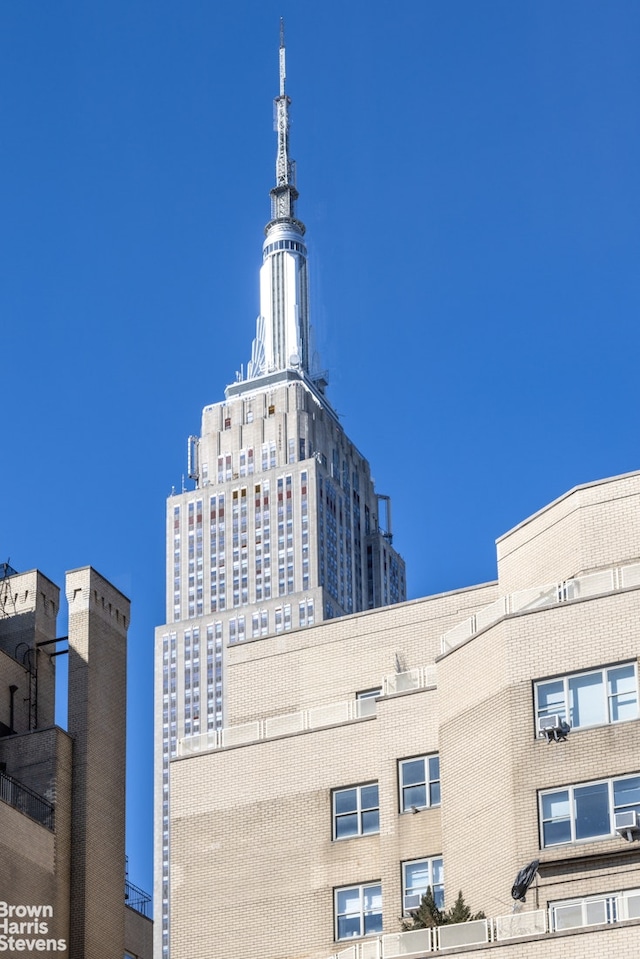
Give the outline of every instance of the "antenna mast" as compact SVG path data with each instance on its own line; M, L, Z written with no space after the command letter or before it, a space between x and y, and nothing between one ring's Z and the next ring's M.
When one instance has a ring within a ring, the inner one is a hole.
M284 21L282 17L280 20L280 36L279 55L280 77L280 90L279 94L282 98L285 94L286 66L284 31Z
M284 29L284 20L280 19L279 64L279 95L275 99L275 111L277 138L276 183L271 192L271 222L284 220L297 225L299 229L303 226L295 219L295 204L298 194L295 184L295 165L289 156L289 117L288 112L291 101L286 92L286 59Z

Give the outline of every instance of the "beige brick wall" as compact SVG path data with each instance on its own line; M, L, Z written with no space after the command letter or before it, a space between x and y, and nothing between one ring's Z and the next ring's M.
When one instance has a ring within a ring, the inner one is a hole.
M497 540L498 569L501 595L520 589L570 578L581 572L640 560L640 471L577 487L520 524Z
M316 705L335 703L354 698L356 692L379 686L384 676L395 673L397 662L402 670L433 663L440 652L440 636L447 630L496 598L496 585L491 583L465 590L459 590L324 623L312 630L301 630L231 647L227 650L227 725L237 725L265 716L283 714Z
M69 731L74 740L73 783L73 834L72 839L70 952L85 959L110 959L124 952L124 792L126 692L126 634L129 621L129 601L95 571L88 567L67 574L66 591L69 607Z
M2 869L0 888L0 899L14 903L52 903L54 898L55 872L55 834L6 802L0 802L0 841Z
M171 870L172 886L171 957L249 954L284 957L295 956L304 940L306 955L323 956L332 943L332 885L379 878L378 836L340 843L331 842L330 788L375 779L377 752L375 721L363 721L357 724L205 756L171 764L172 807L180 811L172 820Z
M124 943L126 951L137 959L152 959L153 949L153 922L131 908L125 907L124 913L125 929L125 939Z
M0 898L15 905L28 904L52 906L54 918L49 921L49 932L56 938L69 939L69 921L72 745L70 737L56 726L46 729L0 739L0 761L7 763L7 773L55 805L54 832L4 802L0 802Z
M29 673L21 663L11 656L0 650L0 672L2 692L0 696L0 723L9 728L11 717L11 701L10 686L17 687L13 696L13 730L17 733L29 730Z
M55 649L54 645L37 648L38 643L46 642L56 638L56 618L59 606L59 589L39 571L33 570L6 578L0 582L0 648L19 663L37 673L37 713L36 708L36 684L29 685L24 676L16 681L19 688L15 698L21 725L15 725L16 731L53 725L55 713L55 660L47 654ZM31 704L31 718L28 712ZM0 675L5 676L4 670Z
M536 891L531 891L527 908L546 907L548 901L640 886L640 869L634 849L619 838L540 850L537 790L639 771L640 723L634 722L573 732L567 743L550 745L534 737L532 679L602 665L602 636L608 635L607 662L626 660L637 651L633 625L638 621L640 591L629 591L509 618L439 660L439 687L379 700L375 719L172 762L172 948L174 956L205 956L215 951L231 956L259 947L265 958L304 956L320 959L340 947L333 942L333 888L377 880L383 884L384 932L398 931L401 912L401 862L443 854L448 905L461 888L470 907L496 917L511 911L510 887L519 869L534 857L542 860ZM380 835L331 842L331 790L374 779L380 787ZM443 798L442 808L401 815L398 810L398 760L440 750ZM211 882L215 882L215 911L204 905Z
M47 645L36 651L36 644L55 637L59 589L37 571L13 576L0 584L0 686L0 721L8 725L9 685L16 684L14 727L18 733L0 737L0 759L9 775L55 806L54 830L48 829L0 798L0 899L14 905L41 905L53 908L47 936L68 941L70 959L108 959L123 956L125 915L133 912L124 906L124 793L125 747L126 635L130 602L89 567L69 574L66 590L70 605L69 630L69 734L54 725L54 672L49 653L56 647ZM134 955L151 959L151 922L135 913L127 919L127 936ZM27 666L37 666L37 712L29 709L30 684Z
M511 883L519 868L536 857L542 860L545 887L549 885L557 861L620 853L624 847L620 839L540 849L537 790L640 772L640 723L634 722L573 731L566 743L550 744L535 738L532 680L637 658L638 649L636 624L640 613L640 591L634 590L509 618L442 658L438 665L443 792L443 824L447 885L450 894L462 887L467 899L493 916L508 902ZM600 870L592 867L573 875L570 892L566 882L544 890L548 900L609 890ZM640 886L640 863L628 880Z
M27 895L27 899L15 898L11 900L16 904L24 902L50 904L54 909L56 936L68 939L69 921L71 817L72 739L57 726L0 739L0 761L7 763L7 773L54 805L54 833L20 814L22 820L32 824L28 827L22 824L22 831L28 828L39 837L33 844L34 851L41 847L52 848L52 858L46 869L51 869L46 899L39 898L43 892L37 872L30 867L24 868L23 858L30 855L28 846L22 846L22 833L18 831L14 839L17 856L11 858L11 869L2 873L2 880L7 880L6 888L0 885L0 899L9 889L11 896ZM20 876L20 885L9 880L10 875ZM31 888L32 878L36 884Z
M441 853L440 809L425 809L418 815L398 813L397 757L408 757L438 750L433 689L391 698L381 706L380 717L171 763L172 808L178 811L172 819L172 953L173 957L216 954L235 955L241 941L243 950L259 949L263 957L285 957L303 954L323 957L333 952L333 888L381 879L385 892L385 925L396 930L402 910L399 860ZM380 834L333 842L331 790L378 780L380 792ZM213 861L215 865L215 909L210 908ZM282 911L286 901L286 922Z
M579 930L522 941L506 941L476 948L468 947L454 952L448 951L442 955L462 954L467 959L529 959L583 959L590 956L596 956L600 959L637 959L640 939L640 922L633 922L626 925L620 925Z
M171 763L172 899L172 959L259 955L265 959L324 959L352 942L334 942L333 891L340 886L378 881L382 884L384 933L400 930L402 861L443 854L447 906L461 889L470 908L496 917L512 912L511 887L519 869L534 858L541 860L538 878L524 908L546 908L549 901L640 887L637 846L618 837L540 849L538 791L640 772L640 720L572 731L566 743L549 744L535 737L533 681L637 659L640 589L628 589L506 617L440 657L440 634L497 598L497 584L487 584L228 649L228 713L233 724L354 698L357 691L375 686L400 662L403 670L437 661L437 687L378 699L375 718L180 759ZM557 507L558 531L550 520L555 506L539 515L540 537L536 546L525 523L514 532L510 588L543 584L589 567L630 559L634 550L631 511L640 474L585 489L581 506L568 496ZM526 956L579 957L596 949L604 955L628 956L639 930L637 926L495 946L516 959ZM380 835L331 841L331 790L376 780L380 790ZM405 814L399 813L398 760L437 751L441 759L442 807Z

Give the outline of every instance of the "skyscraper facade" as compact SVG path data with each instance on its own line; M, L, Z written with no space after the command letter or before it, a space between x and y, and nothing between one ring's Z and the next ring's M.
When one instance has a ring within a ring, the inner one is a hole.
M295 165L289 156L289 98L285 89L286 73L284 35L281 27L279 54L279 92L275 100L277 140L276 176L271 195L271 217L265 229L260 276L260 307L250 361L225 392L225 399L204 408L200 437L189 437L189 475L193 488L171 496L167 504L166 622L156 633L156 746L155 767L156 955L165 959L169 953L169 760L176 755L177 740L223 728L225 712L225 650L228 646L316 624L325 620L403 601L406 597L405 564L392 545L390 498L376 494L368 463L344 431L326 395L328 378L313 347L305 227L296 214Z

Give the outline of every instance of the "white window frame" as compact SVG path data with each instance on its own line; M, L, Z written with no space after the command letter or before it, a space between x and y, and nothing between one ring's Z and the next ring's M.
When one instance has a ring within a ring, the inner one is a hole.
M597 924L614 923L640 918L640 888L557 901L549 903L549 928L552 932L569 930ZM558 912L565 912L565 919L558 924Z
M636 803L615 803L615 785L636 779L640 786L640 773L624 776L559 787L559 788L539 791L540 848L549 848L554 846L598 841L615 836L614 819L616 813L636 809L640 814L640 800ZM600 834L581 837L577 837L577 826L578 820L576 804L576 794L582 790L603 785L607 787L607 801L609 824L609 830ZM570 828L570 837L559 841L545 843L545 825L549 823L559 823L568 821ZM555 796L558 803L566 803L568 810L566 815L545 817L544 812L545 799Z
M399 807L401 813L409 813L414 809L436 807L440 805L440 782L439 755L438 752L399 760L398 765ZM404 784L405 769L409 763L419 762L423 762L423 774L422 779L413 783ZM422 786L425 790L425 803L419 803L405 802L405 790ZM433 761L437 761L437 776L431 776Z
M540 718L549 715L559 715L574 729L592 728L598 726L631 721L639 718L638 674L636 661L619 663L590 670L586 670L537 681L534 686L536 726ZM572 714L570 684L572 680L598 675L602 676L602 713L605 718L603 722L589 723L579 723ZM624 719L612 719L614 701L624 694L613 694L609 693L610 677L615 671L632 666L635 689L635 715ZM543 687L553 683L563 683L562 701L547 707L540 705L540 692Z
M382 688L378 687L369 690L365 690L360 692L356 692L357 711L357 715L361 718L368 716L372 716L376 715L377 708L376 701L382 694Z
M377 780L371 782L333 790L332 795L332 836L334 841L344 841L350 839L379 833L379 789ZM348 817L356 816L357 822L357 831L343 836L338 836L338 822ZM355 792L356 808L349 812L342 812L338 811L339 797L351 792ZM374 806L366 805L363 801L362 790L376 787L378 803ZM378 812L378 821L377 828L365 830L363 824L364 814Z
M437 907L444 908L444 890L443 859L441 855L433 857L402 861L402 893L403 915L407 916L419 906L420 902L416 905L407 906L407 896L419 896L421 901L430 885ZM407 875L408 867L423 865L426 867L428 875L427 882L422 886L408 886ZM434 868L440 870L441 882L434 882Z
M371 935L379 936L382 932L382 888L380 880L375 882L334 888L334 906L335 926L334 931L335 941L346 941ZM359 903L357 912L339 912L339 898L342 893L357 892ZM359 931L348 935L340 935L340 921L344 918L359 918ZM374 896L380 899L380 910L366 909L366 895ZM366 930L367 918L379 916L379 928Z

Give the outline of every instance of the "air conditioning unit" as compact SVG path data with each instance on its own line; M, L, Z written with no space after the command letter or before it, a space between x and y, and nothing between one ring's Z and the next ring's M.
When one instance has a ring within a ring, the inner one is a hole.
M562 715L557 714L538 717L537 728L538 737L544 737L549 741L553 741L565 740L571 728Z
M419 909L422 898L421 894L412 894L404 896L404 906L406 911L417 909Z
M634 833L640 832L640 818L638 814L634 809L615 813L614 820L615 831L624 838L631 842L634 837Z

